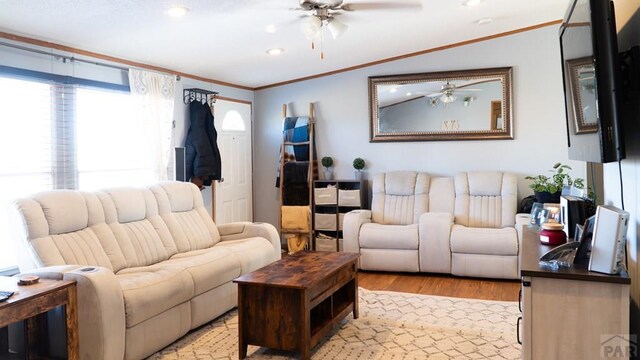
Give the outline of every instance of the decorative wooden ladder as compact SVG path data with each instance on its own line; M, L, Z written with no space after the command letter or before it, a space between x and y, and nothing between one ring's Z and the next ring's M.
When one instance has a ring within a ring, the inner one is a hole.
M308 146L309 160L307 181L307 185L309 190L309 196L308 203L309 211L311 211L313 191L314 169L314 104L310 102L309 109L308 141L300 142L288 142L283 136L280 152L281 159L280 163L279 172L279 218L280 238L283 239L285 235L307 235L308 239L306 246L307 249L311 249L313 232L311 227L312 223L309 214L309 219L308 230L289 230L283 229L282 223L283 217L282 213L283 201L283 193L285 190L284 177L285 155L285 150L286 146L297 146L304 145ZM287 105L283 103L282 112L283 122L287 115Z

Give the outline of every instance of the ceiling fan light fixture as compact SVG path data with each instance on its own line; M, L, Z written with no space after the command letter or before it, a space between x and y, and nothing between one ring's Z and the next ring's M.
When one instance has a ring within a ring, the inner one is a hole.
M470 7L472 7L478 5L483 1L481 0L467 0L463 2L463 6Z
M274 48L272 49L266 50L267 54L274 56L282 54L284 51L284 49L280 48Z
M445 93L440 97L440 101L444 104L448 104L453 102L456 100L456 96L453 96L455 95Z
M327 20L327 26L334 40L338 38L347 30L348 26L345 24L332 17L328 19Z
M187 14L187 13L191 10L183 6L173 6L166 10L165 11L164 13L172 17L181 17Z
M301 30L304 35L307 39L312 41L316 40L320 37L322 25L321 19L312 15L305 18L301 23Z

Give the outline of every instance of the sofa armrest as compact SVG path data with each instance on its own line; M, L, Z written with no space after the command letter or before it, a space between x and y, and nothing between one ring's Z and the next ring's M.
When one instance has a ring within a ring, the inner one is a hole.
M354 210L345 214L343 221L343 242L344 252L359 253L360 248L359 243L359 235L360 229L363 224L371 222L371 210Z
M79 269L85 267L80 265L60 265L56 266L52 266L32 269L27 271L22 272L18 275L35 275L41 278L46 279L59 280L63 280L65 273L71 271Z
M221 241L235 240L253 237L262 237L268 240L273 245L275 253L277 253L277 259L280 259L281 255L281 248L280 237L275 227L268 223L235 222L227 224L217 225L219 231L221 236Z
M451 231L455 217L452 213L440 212L428 212L421 215L419 219L418 234L419 232L419 257L420 271L424 272L451 273L451 254L450 245Z
M101 267L82 266L82 267L63 273L63 280L75 280L77 284L78 324L80 347L79 345L80 359L120 359L124 358L125 342L125 310L123 292L116 276L111 270Z
M78 323L80 359L124 359L125 341L125 313L123 293L118 280L112 271L103 267L97 267L74 265L62 265L34 269L20 274L38 275L42 278L61 280L75 280L77 284L77 297Z

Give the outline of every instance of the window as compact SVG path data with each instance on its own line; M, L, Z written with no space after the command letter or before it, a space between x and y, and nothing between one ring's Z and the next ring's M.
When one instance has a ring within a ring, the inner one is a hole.
M151 147L146 144L142 122L132 118L134 113L131 96L126 93L78 88L77 93L77 114L76 118L77 126L77 150L78 188L90 190L114 186L133 186L149 184L155 180L153 164L150 151Z
M226 112L222 123L222 130L227 131L245 131L245 124L243 119L239 112L233 110L229 110L231 111Z
M0 269L15 265L17 261L11 250L10 233L9 208L11 200L41 191L60 188L90 190L114 186L136 186L150 183L156 180L150 152L141 121L134 116L132 98L129 92L113 90L69 83L69 78L57 79L55 75L46 74L42 79L0 77L0 155Z

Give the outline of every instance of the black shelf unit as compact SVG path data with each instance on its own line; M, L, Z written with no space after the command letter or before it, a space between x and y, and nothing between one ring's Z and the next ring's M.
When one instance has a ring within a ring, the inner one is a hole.
M360 209L366 209L367 203L366 181L360 180L315 180L313 186L312 227L313 237L313 249L317 251L317 246L316 237L320 234L324 234L330 236L335 242L335 249L339 252L339 241L342 237L342 220L345 214L350 211Z

